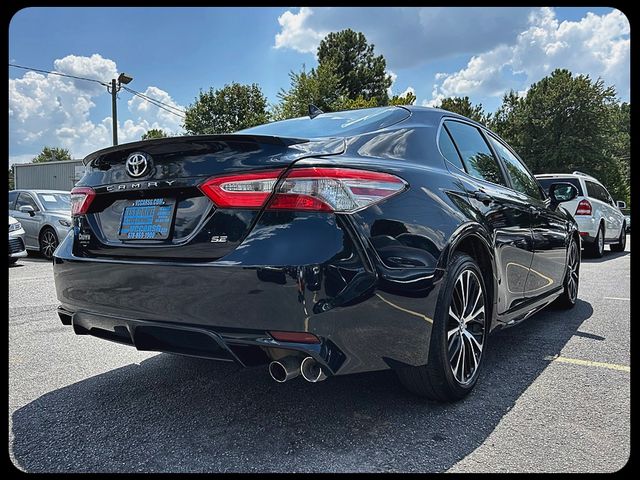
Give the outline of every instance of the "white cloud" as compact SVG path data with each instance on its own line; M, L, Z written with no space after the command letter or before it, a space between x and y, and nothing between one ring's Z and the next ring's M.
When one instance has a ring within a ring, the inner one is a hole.
M9 163L18 162L35 157L45 145L68 148L73 158L81 158L93 151L111 145L111 117L107 116L98 122L92 121L91 114L96 106L95 100L100 96L108 95L105 87L99 84L48 74L26 72L22 77L9 79L9 138L10 142ZM181 119L135 96L127 102L128 112L120 104L119 139L121 143L137 140L150 128L160 128L172 134L182 133ZM116 63L95 53L89 57L70 55L54 61L54 68L57 72L105 81L115 77L117 73ZM175 103L168 93L156 87L150 86L145 90L144 94L178 108L185 109ZM130 95L122 90L118 96Z
M313 14L313 10L308 7L302 7L297 14L287 11L278 18L278 22L282 28L281 32L277 33L275 39L275 48L282 48L284 47L293 49L302 53L315 53L315 52L320 41L328 32L319 32L305 26L307 19Z
M432 103L439 98L458 95L499 96L511 88L523 91L532 83L537 81L557 68L565 68L576 74L588 74L594 79L601 77L607 85L614 84L621 98L630 99L630 55L629 22L621 12L616 10L604 15L589 13L579 21L559 21L551 8L541 8L530 15L528 28L521 32L513 44L501 45L471 58L465 67L453 73L441 73L437 75L431 100L423 102Z
M398 95L401 97L403 97L409 94L410 93L414 95L415 95L415 90L412 86L408 86L403 92Z
M364 33L370 43L375 44L376 52L385 55L388 66L395 69L411 67L449 56L486 50L502 43L512 42L526 26L530 8L499 8L403 7L365 8L359 7L302 7L296 12L287 9L278 19L281 29L275 36L275 47L292 49L304 53L314 53L321 39L329 32L350 28Z
M391 70L386 70L386 74L391 77L391 85L388 87L387 92L389 96L393 96L393 86L397 78L397 74Z

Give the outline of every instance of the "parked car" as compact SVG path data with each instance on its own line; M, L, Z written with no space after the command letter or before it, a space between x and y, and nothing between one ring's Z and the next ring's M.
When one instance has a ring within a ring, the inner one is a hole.
M630 224L631 222L630 209L622 207L620 209L623 214L625 218L626 232L630 234Z
M567 182L575 186L578 191L578 196L570 202L566 202L563 206L573 214L579 226L582 243L586 253L597 258L603 257L605 244L609 244L612 251L624 251L626 246L626 222L625 217L604 186L595 178L580 172L575 171L571 174L541 174L535 176L545 189L557 182Z
M20 223L13 217L9 216L9 252L8 256L9 264L15 263L18 259L27 255L24 242L24 238L25 232Z
M460 399L474 387L486 353L487 337L490 331L519 323L552 302L569 309L576 304L580 265L578 224L560 204L571 201L578 192L572 184L557 183L547 195L518 156L502 139L481 125L457 114L424 107L384 107L314 115L254 127L234 134L176 137L136 142L100 150L84 158L88 169L71 194L74 233L63 240L54 256L54 275L62 324L73 325L74 332L132 345L141 350L161 351L232 361L244 366L267 365L273 379L282 383L300 375L312 383L332 376L394 368L407 389L442 402Z
M51 259L54 251L62 238L66 236L72 225L71 216L70 192L54 190L11 190L9 194L9 213L22 223L25 233L25 242L27 250L39 251L45 258Z

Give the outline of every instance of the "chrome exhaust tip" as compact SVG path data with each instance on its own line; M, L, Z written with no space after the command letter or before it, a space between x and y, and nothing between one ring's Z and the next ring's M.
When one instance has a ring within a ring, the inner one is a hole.
M309 382L314 383L325 380L327 377L319 363L311 357L305 357L300 366L300 371L304 379Z
M278 360L272 361L269 365L269 374L277 383L283 383L300 375L300 358L293 356L288 356Z

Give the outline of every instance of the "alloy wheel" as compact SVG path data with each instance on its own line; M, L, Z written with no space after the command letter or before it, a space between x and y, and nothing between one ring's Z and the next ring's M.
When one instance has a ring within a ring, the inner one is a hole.
M483 347L485 342L486 319L485 312L485 299L480 280L474 271L467 269L460 274L455 283L448 315L447 331L448 358L454 378L462 385L470 384L475 377L481 360Z
M46 258L52 258L54 252L58 245L58 241L56 236L54 232L50 230L46 230L42 235L41 244L41 251Z
M604 234L601 228L598 231L598 236L597 240L598 244L598 250L599 254L602 254L604 251Z
M575 241L572 241L569 252L568 263L567 292L571 301L575 301L577 296L579 277L579 254L577 245Z

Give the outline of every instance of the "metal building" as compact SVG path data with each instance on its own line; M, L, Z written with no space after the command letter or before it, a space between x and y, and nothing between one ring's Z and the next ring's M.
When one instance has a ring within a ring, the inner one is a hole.
M74 185L84 175L84 166L81 160L73 160L69 161L56 161L37 163L13 164L14 178L15 189L46 189L70 191Z

